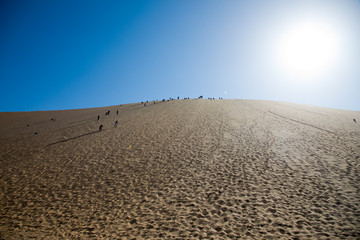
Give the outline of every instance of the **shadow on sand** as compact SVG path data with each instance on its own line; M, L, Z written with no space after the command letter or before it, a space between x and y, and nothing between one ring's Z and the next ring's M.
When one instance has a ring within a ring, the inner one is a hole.
M86 136L94 134L99 132L101 131L92 131L94 132L90 132L85 134L70 138L62 140L46 145L45 147L48 147L56 144L65 142L76 139Z

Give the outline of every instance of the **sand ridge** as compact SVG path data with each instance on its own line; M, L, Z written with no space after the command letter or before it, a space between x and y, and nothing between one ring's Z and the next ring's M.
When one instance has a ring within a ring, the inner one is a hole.
M352 122L353 117L360 119L360 112L347 111L280 102L247 100L223 100L189 99L150 103L145 107L140 103L102 108L60 111L17 113L0 113L1 136L0 143L1 199L0 238L9 239L33 238L44 239L278 239L360 239L360 196L359 191L360 125ZM105 125L102 132L97 131L100 124ZM114 128L115 119L120 123ZM110 115L104 115L110 109Z

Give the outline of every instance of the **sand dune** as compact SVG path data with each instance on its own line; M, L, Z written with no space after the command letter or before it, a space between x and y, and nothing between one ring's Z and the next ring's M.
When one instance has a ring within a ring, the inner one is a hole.
M360 123L353 123L353 118L360 119L360 112L347 111L279 102L247 100L201 100L197 99L150 103L145 107L141 103L101 108L61 111L14 113L0 113L0 195L0 239L233 239L360 239ZM104 125L103 131L98 131L100 123ZM104 116L107 110L111 110L110 115ZM119 121L118 127L114 127L115 120Z

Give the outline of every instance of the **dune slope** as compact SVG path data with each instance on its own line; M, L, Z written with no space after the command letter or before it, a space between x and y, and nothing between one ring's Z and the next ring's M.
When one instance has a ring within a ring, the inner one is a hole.
M247 100L200 100L196 99L149 103L145 107L140 103L102 108L60 111L17 113L0 113L0 239L117 239L276 239L280 238L301 239L360 239L360 124L352 122L354 117L360 120L360 112L347 111L279 102ZM98 131L100 123L104 126L102 131ZM114 127L114 121L118 119L118 126ZM104 115L109 109L111 115Z

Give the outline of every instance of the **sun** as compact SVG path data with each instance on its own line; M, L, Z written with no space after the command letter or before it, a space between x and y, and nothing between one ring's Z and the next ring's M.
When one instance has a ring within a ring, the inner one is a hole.
M338 48L338 44L337 37L333 30L328 26L314 22L303 22L292 27L290 30L286 31L280 39L278 49L277 51L281 68L288 74L299 77L313 77L327 72L335 61L337 56Z

